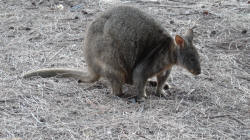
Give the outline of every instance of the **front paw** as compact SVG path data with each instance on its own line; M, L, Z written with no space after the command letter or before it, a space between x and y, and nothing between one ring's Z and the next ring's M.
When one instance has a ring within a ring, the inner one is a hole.
M164 90L167 90L171 88L168 84L165 84L163 87Z
M157 86L157 82L155 81L150 80L148 81L149 85L149 86L156 87Z
M157 90L156 93L157 98L158 97L162 97L166 99L168 98L166 97L170 95L166 93L165 92L165 91L161 89L162 90Z
M149 86L154 87L158 86L157 85L157 82L155 81L150 81L152 80L148 81L149 85ZM164 90L167 90L171 88L168 84L164 84L163 87Z

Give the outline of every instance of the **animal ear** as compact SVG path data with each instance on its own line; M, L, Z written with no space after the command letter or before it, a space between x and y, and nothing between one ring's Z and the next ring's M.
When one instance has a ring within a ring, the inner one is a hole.
M190 29L186 32L185 37L186 37L190 40L192 41L193 39L193 31L194 30Z
M184 47L184 40L181 36L177 35L175 37L175 41L178 46L183 47Z

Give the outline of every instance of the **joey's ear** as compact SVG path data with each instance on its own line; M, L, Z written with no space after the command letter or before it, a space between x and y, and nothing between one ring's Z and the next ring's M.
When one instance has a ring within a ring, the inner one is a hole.
M181 36L177 35L175 37L175 41L178 46L183 47L184 47L184 40Z
M193 39L193 31L194 30L190 29L186 32L185 37L187 37L191 42Z

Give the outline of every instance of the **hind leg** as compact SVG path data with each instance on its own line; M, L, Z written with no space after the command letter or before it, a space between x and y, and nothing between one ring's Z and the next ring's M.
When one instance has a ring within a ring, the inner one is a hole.
M117 97L122 97L123 96L122 89L122 84L119 80L113 79L109 79L110 83L111 83L112 93L114 95L119 96Z
M96 62L98 69L96 69L101 76L105 78L110 82L112 90L112 94L113 94L120 97L123 95L122 90L122 85L125 81L125 75L123 71L116 67L115 66L117 65L113 64L109 64L104 62L97 59ZM106 60L108 58L106 58L102 60ZM96 66L95 68L97 68Z
M167 84L165 84L165 82L170 74L171 70L172 69L170 69L166 71L157 75L157 86L156 95L159 96L164 96L164 93L163 88L169 89L169 85Z
M112 94L116 95L117 96L122 97L123 95L122 90L122 86L125 81L124 80L125 77L124 76L122 72L118 70L115 70L110 67L109 68L109 69L103 73L104 77L107 78L108 81L110 82L112 90Z
M79 77L78 83L92 83L96 81L100 78L100 76L89 68L88 69L88 74L79 76L78 79Z

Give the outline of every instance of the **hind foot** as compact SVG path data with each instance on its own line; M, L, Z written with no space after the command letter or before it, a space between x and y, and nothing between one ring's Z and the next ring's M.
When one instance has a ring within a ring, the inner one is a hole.
M117 96L120 97L124 96L124 94L122 92L122 83L120 81L116 80L112 79L114 80L111 80L112 94Z

